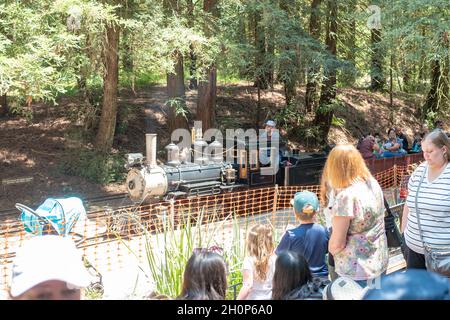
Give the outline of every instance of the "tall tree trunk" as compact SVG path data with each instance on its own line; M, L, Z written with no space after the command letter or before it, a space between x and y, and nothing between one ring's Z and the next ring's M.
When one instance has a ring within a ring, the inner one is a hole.
M211 66L208 71L208 78L206 81L202 80L199 82L198 93L197 116L197 120L202 121L202 127L203 131L207 130L214 127L215 123L215 111L217 91L217 75L215 66Z
M127 30L125 29L123 32L123 59L122 65L124 70L130 78L130 82L131 82L130 86L132 91L136 96L135 83L134 65L133 56L133 49L131 43L132 38L132 34Z
M381 37L381 29L377 29L373 28L371 31L371 44L372 48L371 65L371 89L375 91L382 91L385 84L385 80L383 72L383 56L382 51L380 47Z
M407 61L406 60L405 53L402 54L401 65L402 74L403 86L403 91L405 92L409 92L411 88L411 86L413 66L408 65ZM399 89L402 91L400 87Z
M174 69L173 73L167 73L168 115L168 121L169 133L172 133L176 129L182 128L187 130L188 126L187 119L184 112L187 111L184 80L184 58L180 51L174 51L172 57L174 64ZM182 13L181 2L178 0L163 0L163 8L166 19L167 22L175 16L180 16Z
M194 50L194 46L191 44L189 48L189 55L190 61L189 70L190 74L189 81L189 89L197 89L198 87L197 72L197 57ZM189 28L193 28L195 23L194 10L194 5L193 0L187 0L187 20L188 26Z
M265 91L268 87L269 81L268 77L268 72L266 69L265 61L266 59L266 37L264 27L262 24L262 12L260 9L256 9L254 13L254 36L256 52L255 59L255 67L256 73L255 86Z
M238 28L240 37L239 41L243 43L247 43L250 42L248 33L251 33L247 30L252 30L253 20L252 22L251 16L249 17L244 16L239 18ZM239 65L239 78L243 79L247 78L249 73L248 68L244 67L243 65Z
M314 110L317 104L318 96L318 90L317 75L320 69L318 65L313 64L313 66L307 68L307 81L305 97L305 107L307 113ZM311 5L311 9L309 29L310 34L314 39L319 40L320 34L321 25L320 16L320 5L322 0L312 0Z
M182 128L188 128L187 118L181 113L176 111L178 106L180 112L182 109L186 109L184 78L184 74L183 57L179 51L174 54L174 60L176 61L174 73L167 74L167 92L170 103L168 108L169 124L169 132L172 133L175 129Z
M5 94L0 96L0 117L2 117L8 115L9 110L8 109L7 96L6 92Z
M422 108L422 117L426 118L428 113L430 112L440 113L447 109L448 105L449 97L449 66L448 55L440 59L439 57L432 61L431 66L431 86L428 93L424 106ZM448 50L449 44L448 33L443 31L441 39L441 45Z
M350 21L346 26L347 29L345 33L346 35L344 40L346 53L345 58L352 66L352 70L340 73L340 79L344 86L353 86L356 81L356 62L355 58L356 46L356 19L354 15L356 11L356 0L352 0L348 2L349 3L344 5L346 12L346 16L349 16Z
M268 30L267 35L267 52L266 52L267 70L266 77L268 85L272 90L274 87L274 72L275 65L274 67L275 53L275 42L274 44L275 39L274 30Z
M291 39L293 34L300 32L300 21L289 33L285 35L285 43L281 42L279 51L280 50L284 58L280 62L280 71L279 71L284 87L284 92L286 104L287 106L293 103L296 98L296 92L299 74L299 64L298 66L299 58L298 54L300 49L292 43L296 42ZM286 19L291 19L295 21L299 21L298 13L296 11L295 1L287 0L282 0L280 3L280 9L284 11L286 15Z
M199 83L198 92L197 115L198 120L202 121L202 128L204 132L215 125L215 113L217 90L217 74L214 62L206 71ZM208 13L217 18L219 14L217 6L218 4L218 0L204 0L203 5L203 9L205 13ZM215 23L207 23L204 28L206 36L212 36L216 30L211 29L214 24Z
M116 125L117 109L118 78L119 62L118 50L119 46L120 27L114 24L106 27L107 40L104 51L104 61L105 71L103 89L103 96L102 109L98 131L95 142L96 149L103 152L107 152L112 147Z
M321 89L321 95L318 109L317 109L314 123L319 127L319 143L326 143L332 120L334 111L331 105L336 97L336 67L333 65L329 65L324 68L325 81L324 82ZM336 56L337 52L337 23L338 5L337 0L327 0L327 22L326 43L327 49L332 55Z

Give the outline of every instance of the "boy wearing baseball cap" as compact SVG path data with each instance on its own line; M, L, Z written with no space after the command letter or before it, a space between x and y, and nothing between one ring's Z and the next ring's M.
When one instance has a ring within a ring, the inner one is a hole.
M314 277L328 278L328 267L326 261L326 256L328 249L329 233L325 227L314 222L314 218L319 209L319 201L315 193L308 191L301 192L297 192L291 201L296 217L300 222L299 226L293 229L287 230L280 242L276 250L276 254L286 250L295 251L304 256L308 262L311 272Z

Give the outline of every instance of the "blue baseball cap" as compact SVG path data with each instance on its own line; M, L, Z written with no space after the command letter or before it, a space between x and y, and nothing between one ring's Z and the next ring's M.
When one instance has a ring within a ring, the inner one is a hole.
M319 208L319 202L317 197L315 193L308 191L302 191L296 193L291 201L291 206L292 204L296 212L300 213L311 214L315 213ZM306 212L302 210L308 205L311 205L313 210L312 212Z
M268 120L265 125L268 126L275 127L276 125L275 121L272 120Z

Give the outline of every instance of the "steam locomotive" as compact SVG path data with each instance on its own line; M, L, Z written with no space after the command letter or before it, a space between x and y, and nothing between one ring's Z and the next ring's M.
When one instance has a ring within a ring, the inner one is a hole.
M285 185L300 185L317 184L326 159L326 153L315 153L293 154L285 150L280 151L269 143L262 146L258 144L254 146L249 140L232 140L233 147L224 151L223 145L217 139L209 144L202 138L201 134L196 136L188 153L193 151L193 163L187 159L186 150L182 150L176 145L172 143L165 147L167 154L167 162L163 165L157 165L156 158L157 134L146 134L146 158L140 153L132 153L127 155L126 167L128 171L126 182L127 190L132 201L141 203L147 200L176 198L218 194L242 188L268 186L276 184ZM270 161L262 161L262 156ZM226 161L223 154L227 155Z

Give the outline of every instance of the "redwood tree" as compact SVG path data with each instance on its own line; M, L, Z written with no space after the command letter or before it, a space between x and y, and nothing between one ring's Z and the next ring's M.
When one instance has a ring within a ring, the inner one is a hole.
M318 98L318 92L317 75L320 69L319 65L313 65L308 68L307 75L307 83L305 97L305 107L307 112L313 111L316 106ZM311 5L311 10L309 28L309 33L314 39L319 40L320 34L320 25L321 27L319 7L321 3L321 0L312 0Z
M217 71L214 63L209 66L199 81L198 90L197 116L197 120L202 121L202 127L203 131L213 127L215 123L215 111L217 92ZM204 0L203 5L203 9L205 13L210 14L214 17L218 17L218 7L217 9L218 1L216 0ZM205 34L210 37L214 32L211 27L215 23L207 23L205 26Z
M107 41L104 45L103 60L105 70L103 82L103 95L102 108L98 132L95 141L95 145L98 151L107 152L112 147L115 129L116 125L117 109L118 78L119 64L119 56L118 54L120 29L118 25L114 23L110 23L106 28Z
M383 56L382 51L380 47L381 37L381 29L371 28L371 40L372 48L371 67L370 73L371 77L371 89L377 91L383 90L385 83L383 72Z
M425 119L430 111L437 114L444 111L448 105L449 93L449 68L448 55L443 58L439 55L436 55L436 58L431 61L431 85L424 105L422 108L422 117ZM442 52L448 52L449 43L448 32L443 32L440 38L439 47L446 49Z
M167 93L169 101L168 102L168 117L169 131L172 132L176 129L181 128L188 128L188 125L186 117L183 111L186 111L186 102L184 78L184 59L182 53L176 49L172 54L172 59L174 63L174 68L173 72L167 74ZM164 0L163 5L164 11L167 19L171 18L182 13L181 3L176 0Z
M181 128L188 128L187 119L180 111L186 108L185 101L184 69L183 62L183 55L177 51L173 54L173 58L175 62L174 71L175 72L167 74L167 92L169 100L168 112L169 122L169 131L172 132L176 129Z
M325 79L322 85L321 91L321 95L319 103L319 107L316 112L315 123L319 128L319 142L322 143L326 142L330 128L333 116L333 107L332 105L336 97L336 66L334 60L328 60L328 64L324 66L324 73ZM337 39L337 23L338 5L337 0L327 0L327 14L326 37L326 43L327 49L332 56L336 58L337 51L336 47Z
M189 89L198 89L198 81L196 73L197 73L197 58L196 54L194 50L194 47L191 43L189 50L189 57L190 61L189 68ZM189 28L193 28L195 23L194 8L194 4L193 0L187 0L187 24Z

